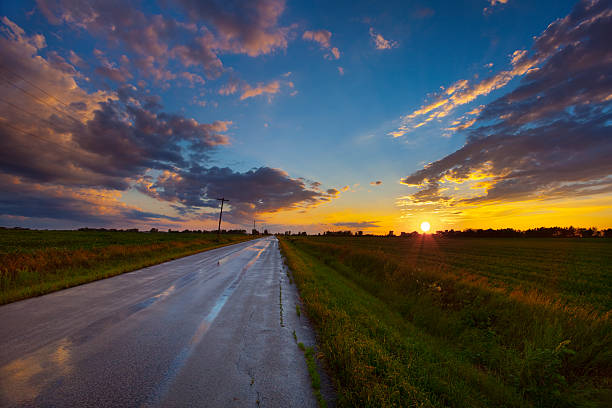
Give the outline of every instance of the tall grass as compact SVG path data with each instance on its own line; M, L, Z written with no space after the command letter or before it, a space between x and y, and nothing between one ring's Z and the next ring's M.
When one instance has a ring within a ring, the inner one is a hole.
M249 235L222 235L218 240L215 234L169 234L163 233L151 234L120 232L37 231L6 231L0 231L0 304L6 303L42 294L115 275L217 247L250 239Z
M281 245L302 295L308 312L318 328L323 351L335 372L341 394L341 405L391 406L606 406L612 399L612 329L610 311L601 310L612 294L592 297L587 292L581 297L559 286L545 284L541 279L547 255L529 258L504 253L504 240L470 240L470 251L457 252L467 244L461 240L423 243L417 240L293 238L282 240ZM529 246L542 246L554 254L566 241L526 240L522 249L528 253ZM588 272L605 287L610 282L610 264L601 263ZM555 276L558 281L566 278L570 267ZM510 262L497 270L495 266L501 259ZM520 247L521 243L505 241L505 245ZM515 276L511 273L512 263L518 264ZM591 260L606 259L598 252Z

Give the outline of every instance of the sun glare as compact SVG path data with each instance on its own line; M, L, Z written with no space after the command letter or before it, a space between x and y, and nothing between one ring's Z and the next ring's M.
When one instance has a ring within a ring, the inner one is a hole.
M426 222L422 222L420 227L423 232L428 232L430 230L430 226L429 222L425 221Z

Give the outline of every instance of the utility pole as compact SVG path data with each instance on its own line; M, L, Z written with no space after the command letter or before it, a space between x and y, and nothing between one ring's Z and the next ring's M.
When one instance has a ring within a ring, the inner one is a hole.
M220 235L221 227L222 214L223 210L223 206L224 202L229 202L229 200L224 198L217 198L217 200L221 201L221 208L219 218L218 232L218 236Z

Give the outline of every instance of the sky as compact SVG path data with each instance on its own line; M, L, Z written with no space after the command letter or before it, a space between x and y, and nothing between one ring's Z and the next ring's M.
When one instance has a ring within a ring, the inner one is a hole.
M26 0L0 3L0 226L68 229L84 227L186 229L216 229L220 197L226 197L222 228L285 230L299 231L358 230L373 233L412 231L427 220L434 230L476 228L529 228L543 226L612 227L612 1L544 1L500 0L379 2L375 1L189 0L126 1L112 0Z

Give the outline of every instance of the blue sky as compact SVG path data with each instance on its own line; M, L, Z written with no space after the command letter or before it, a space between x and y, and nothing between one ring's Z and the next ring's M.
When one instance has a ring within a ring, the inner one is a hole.
M560 41L552 51L541 52L533 44L553 22L570 31L569 15L577 14L575 1L534 2L521 0L448 2L284 2L280 0L260 0L248 3L207 1L85 2L39 0L7 3L0 6L5 41L32 43L36 35L43 35L45 44L28 55L10 54L5 61L13 68L46 64L70 78L88 96L105 91L105 97L88 103L88 115L95 115L101 100L121 101L120 111L132 103L142 107L142 98L156 94L160 108L143 109L152 114L172 114L202 124L225 123L212 130L225 138L223 143L208 141L205 155L197 160L167 161L167 155L148 157L133 170L122 169L123 184L67 181L62 177L34 177L31 170L17 170L8 162L3 163L3 174L45 188L60 185L77 196L82 188L104 190L104 196L112 196L115 219L82 216L97 211L91 199L81 213L59 219L32 210L19 215L14 202L1 213L5 224L24 223L29 226L75 227L90 223L180 226L211 223L214 210L207 194L220 188L192 166L226 168L247 178L252 169L276 169L279 180L261 179L262 187L253 196L235 195L245 205L228 215L234 226L248 225L246 220L259 217L277 228L329 229L342 222L375 222L381 229L411 229L426 217L438 228L490 225L524 227L535 221L532 215L516 218L494 215L524 205L546 213L545 223L564 224L569 214L557 208L594 208L595 218L583 218L583 222L606 226L609 192L579 195L595 201L567 206L571 195L549 197L546 191L570 184L607 181L610 175L608 167L578 179L547 180L533 189L496 202L501 211L492 211L488 202L463 211L466 217L444 217L464 205L462 189L491 163L495 171L486 174L492 182L482 187L484 196L510 172L507 167L495 169L495 160L483 160L480 167L455 180L458 199L439 195L425 203L411 198L408 206L421 205L416 213L406 210L406 198L425 187L431 176L412 184L399 182L427 166L461 150L472 133L492 122L480 119L479 112L511 92L568 46ZM523 64L525 68L487 91L478 91L468 102L455 104L446 112L419 125L418 118L427 119L429 113L407 116L445 95L460 96L485 81L516 69ZM157 178L164 171L192 177L197 173L197 185L159 183L143 188L142 176ZM5 83L20 108L35 103L13 89L20 78L5 72ZM66 132L53 143L75 142L80 150L87 148L76 133ZM190 141L178 141L169 150L181 148L183 157L189 157ZM43 72L31 92L51 89ZM272 189L266 197L266 184L296 187L288 193ZM468 214L483 205L491 209L483 219ZM138 95L124 101L118 95L119 90L129 88ZM57 89L53 95L74 100L73 90ZM454 166L435 176L440 184L449 179ZM131 218L123 206L146 215ZM600 108L609 113L609 100L602 98ZM39 119L57 118L49 112L41 112ZM102 141L108 133L100 132L90 136ZM17 113L6 108L5 116L11 120ZM456 93L445 92L465 80ZM597 6L609 10L608 1L597 2ZM605 24L605 11L594 15ZM609 75L610 67L604 64L598 68ZM476 117L475 124L457 129ZM571 104L559 108L558 112L575 107ZM49 132L35 127L30 133ZM535 121L522 129L542 125ZM60 105L64 115L73 112Z

